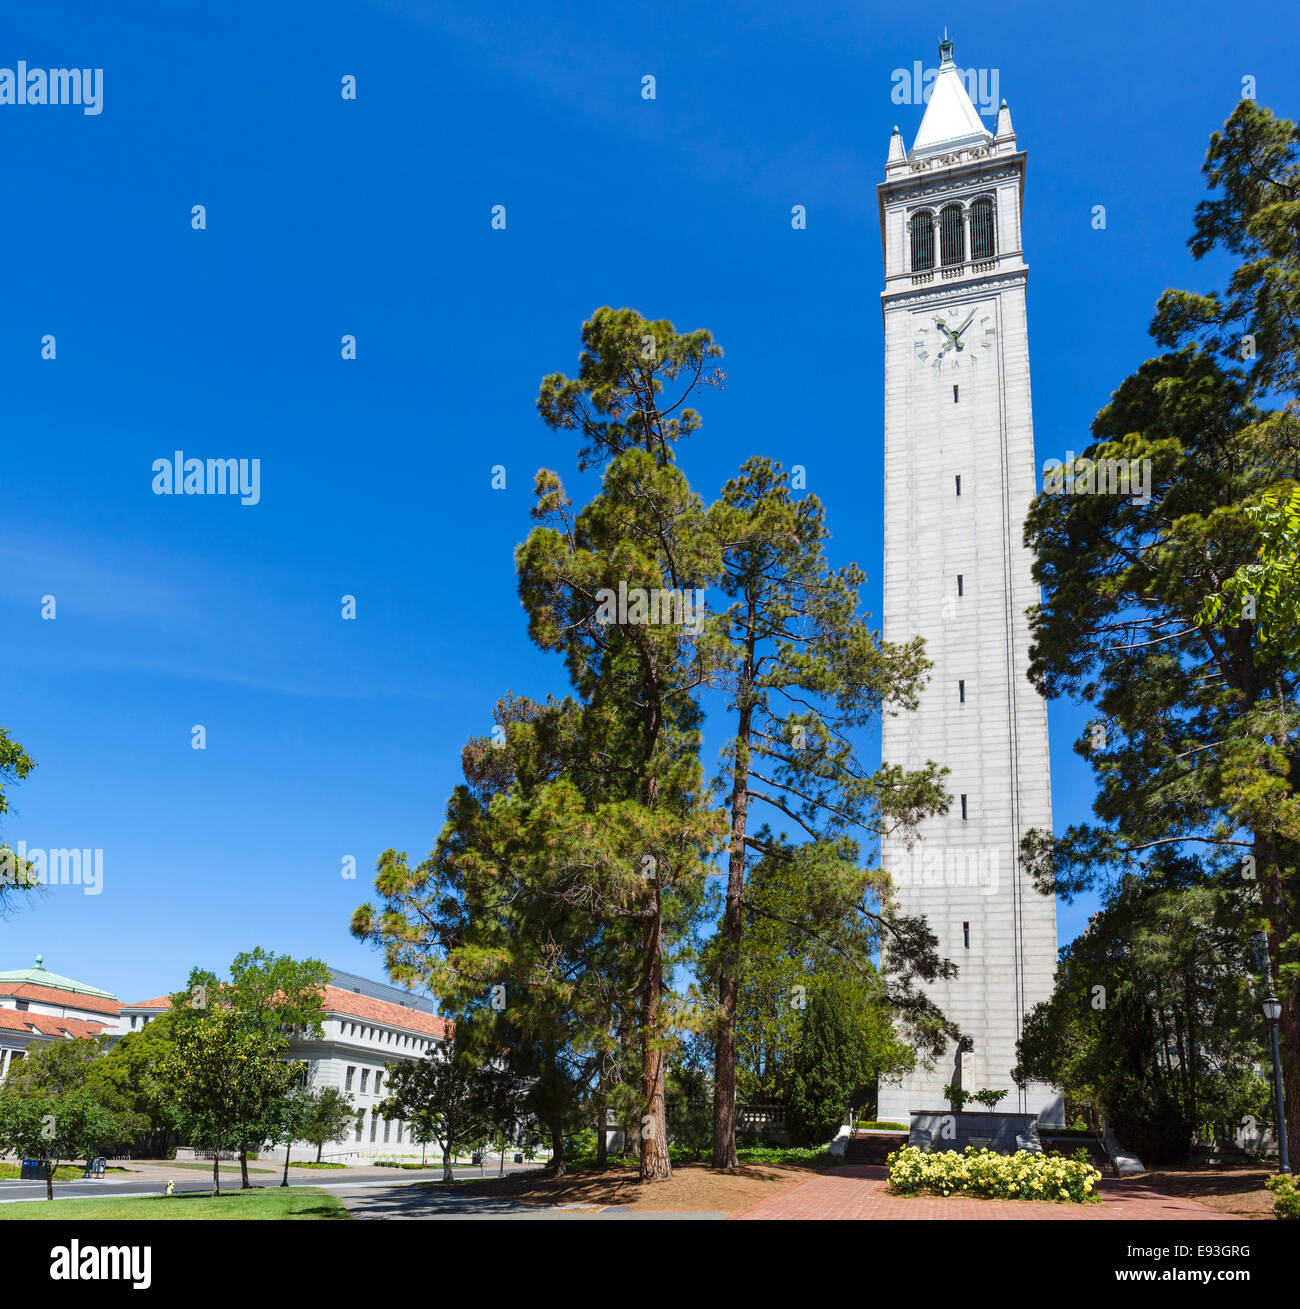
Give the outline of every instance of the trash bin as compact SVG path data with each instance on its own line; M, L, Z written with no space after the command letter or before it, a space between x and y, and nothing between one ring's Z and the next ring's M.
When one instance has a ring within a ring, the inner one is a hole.
M521 1153L515 1153L513 1157L513 1162L516 1164L522 1164L523 1160L523 1157Z
M46 1180L46 1175L45 1161L38 1159L24 1159L21 1164L20 1180Z

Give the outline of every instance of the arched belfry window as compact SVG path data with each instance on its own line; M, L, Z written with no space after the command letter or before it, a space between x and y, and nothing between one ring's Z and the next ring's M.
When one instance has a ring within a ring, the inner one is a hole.
M942 210L940 217L940 237L941 261L944 266L958 265L964 262L964 240L962 208L958 205L951 205Z
M974 201L970 208L970 226L971 260L978 261L993 258L995 251L994 215L992 199L981 198Z
M934 265L934 231L932 214L922 211L914 215L911 221L911 236L912 272L919 272L932 269Z

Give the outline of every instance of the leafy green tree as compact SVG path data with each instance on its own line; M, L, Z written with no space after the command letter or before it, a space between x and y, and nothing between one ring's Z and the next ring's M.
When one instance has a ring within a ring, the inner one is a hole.
M17 905L20 896L31 894L40 888L29 862L19 859L11 847L0 844L0 918L6 917ZM5 788L27 777L36 764L19 743L12 739L7 729L0 727L0 817L9 812L9 801Z
M1072 1111L1083 1111L1094 1124L1108 1116L1124 1144L1150 1163L1177 1161L1188 1151L1194 1127L1204 1122L1231 1123L1265 1108L1268 1095L1253 1070L1265 1056L1249 980L1253 966L1255 909L1251 890L1204 867L1202 861L1166 852L1160 858L1158 872L1126 876L1111 892L1085 932L1062 951L1054 994L1027 1015L1018 1049L1017 1082L1043 1081L1063 1087Z
M870 1054L870 1068L853 1102L859 1106L873 1099L875 1078L897 1076L914 1066L915 1052L894 1030L897 997L869 961L879 933L872 915L855 910L847 886L863 897L871 883L869 876L832 852L824 858L822 846L809 843L780 856L769 855L756 861L747 875L744 904L747 919L737 1013L738 1083L744 1099L771 1104L786 1102L805 1023L809 993L830 986L858 1026L863 1050ZM943 1027L938 1019L927 1040L936 1040Z
M219 1152L239 1148L255 1128L260 1138L301 1072L297 1065L282 1061L288 1042L278 1034L250 1030L239 1011L227 1006L210 1006L176 1026L174 1040L155 1071L161 1094L168 1098L177 1127L196 1145L213 1153L213 1196L220 1195Z
M244 1030L255 1035L275 1036L292 1034L301 1038L319 1038L323 1031L323 996L330 979L329 966L317 959L297 960L259 948L237 955L231 965L229 982L223 982L207 969L192 969L186 990L172 997L172 1011L181 1023L215 1005L233 1007ZM249 1187L247 1150L263 1128L251 1120L238 1146L243 1188Z
M310 1110L303 1123L299 1138L317 1146L317 1163L322 1162L323 1146L327 1143L338 1143L343 1141L352 1127L355 1119L355 1110L351 1096L338 1088L327 1087L314 1091Z
M39 1158L46 1162L47 1199L53 1200L53 1176L62 1162L92 1156L103 1145L119 1138L121 1129L115 1115L82 1086L60 1094L42 1090L26 1092L17 1085L0 1086L0 1147L20 1158Z
M125 1146L148 1130L150 1119L136 1108L134 1099L105 1074L106 1052L111 1038L97 1037L66 1040L35 1047L10 1073L5 1084L21 1096L53 1097L56 1101L75 1092L85 1092L101 1105L111 1117L112 1131L101 1140L102 1148Z
M857 998L850 986L833 981L813 987L802 1020L800 1041L792 1066L786 1121L793 1140L799 1145L811 1146L831 1139L869 1082L874 1080L875 1069L853 1006Z
M306 1134L317 1110L316 1093L304 1085L296 1084L289 1087L283 1095L270 1104L264 1138L273 1145L283 1145L286 1150L281 1187L289 1187L288 1176L292 1146L295 1141L307 1138ZM353 1117L349 1113L349 1126Z
M139 1030L126 1033L88 1068L89 1083L105 1104L120 1104L140 1117L140 1136L146 1156L159 1157L165 1155L174 1124L168 1103L152 1073L171 1047L176 1016L168 1010L150 1020Z
M479 1063L473 1054L444 1043L433 1043L420 1061L407 1060L388 1065L387 1095L377 1109L384 1117L410 1121L419 1141L436 1142L442 1151L444 1181L454 1181L453 1161L459 1149L485 1141L496 1132L509 1131L511 1107L511 1079L499 1069Z
M824 554L828 537L823 508L815 496L794 497L780 464L755 456L727 486L710 512L710 531L722 545L722 591L733 601L720 620L729 656L719 680L729 689L732 738L726 751L730 778L727 900L714 957L719 989L716 1035L713 1166L735 1167L736 1017L742 970L746 857L788 858L785 846L752 829L751 802L773 806L821 850L821 872L830 871L838 896L819 898L823 921L803 916L803 931L836 932L845 918L870 920L878 938L889 929L885 881L859 871L857 838L909 833L923 817L946 810L949 799L941 784L945 770L932 763L911 773L891 764L870 772L858 758L852 735L870 725L887 705L891 713L913 708L928 667L919 638L904 647L883 642L861 615L859 591L865 577L855 565L832 570ZM916 975L931 981L943 970L930 938L918 949L903 948L926 934L916 921L911 932L895 936L887 957L904 1011L930 1008L912 984ZM869 949L859 956L869 968Z
M1198 206L1191 249L1198 258L1217 248L1240 257L1224 296L1171 291L1161 297L1151 331L1172 352L1148 361L1122 384L1096 419L1087 458L1147 461L1150 495L1044 493L1034 502L1024 527L1044 601L1032 617L1034 640L1030 677L1048 697L1069 694L1096 705L1097 718L1075 747L1098 776L1097 822L1073 826L1058 838L1030 832L1022 850L1040 885L1068 897L1126 872L1148 873L1164 847L1205 849L1258 895L1257 913L1267 941L1269 970L1279 991L1288 1129L1300 1139L1300 928L1295 871L1300 865L1300 802L1296 795L1296 664L1285 646L1262 639L1255 621L1203 622L1206 598L1223 594L1224 583L1256 560L1261 498L1300 479L1300 416L1296 398L1300 239L1294 217L1300 188L1300 141L1296 127L1245 101L1212 139L1205 166L1213 196Z

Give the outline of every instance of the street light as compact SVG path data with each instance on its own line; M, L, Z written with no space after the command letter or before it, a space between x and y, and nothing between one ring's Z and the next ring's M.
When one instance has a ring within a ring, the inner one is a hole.
M1275 1099L1275 1115L1277 1126L1279 1153L1279 1169L1282 1174L1290 1174L1290 1169L1286 1131L1284 1093L1279 1052L1278 1029L1281 1012L1281 1001L1273 995L1262 1001L1264 1015L1270 1027Z

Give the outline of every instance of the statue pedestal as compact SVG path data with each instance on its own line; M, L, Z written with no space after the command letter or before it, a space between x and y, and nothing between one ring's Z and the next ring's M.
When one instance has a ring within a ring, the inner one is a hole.
M1012 1154L1021 1149L1041 1152L1037 1114L964 1111L958 1113L942 1110L913 1110L910 1117L909 1146L931 1147L936 1150L960 1153L968 1146L987 1148L999 1153Z

